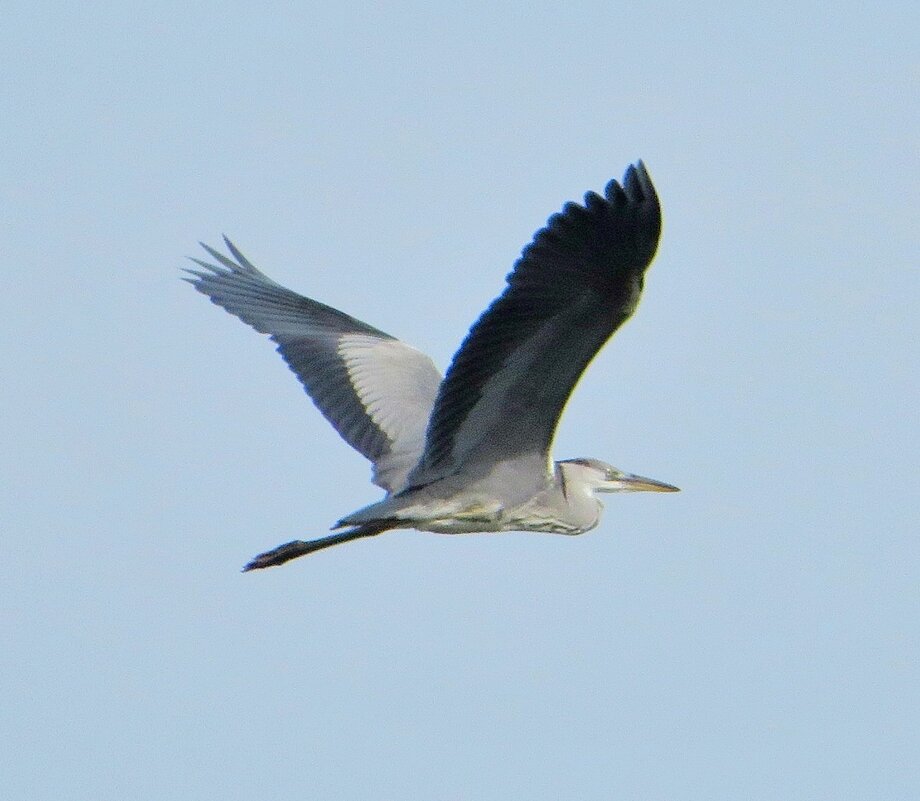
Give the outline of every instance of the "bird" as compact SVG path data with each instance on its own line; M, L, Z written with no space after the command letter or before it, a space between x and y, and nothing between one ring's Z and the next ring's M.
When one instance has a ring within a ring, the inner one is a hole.
M184 279L219 306L271 339L318 409L348 444L372 462L372 481L386 492L384 498L340 518L329 535L309 540L294 540L257 555L242 568L244 572L273 566L339 544L399 529L451 534L484 532L529 531L577 535L597 527L603 507L598 494L632 491L676 492L676 486L626 472L594 458L552 459L551 448L559 417L577 381L598 351L636 309L648 267L656 252L662 226L658 196L642 160L627 167L621 183L611 179L602 194L587 192L583 204L568 202L537 231L507 276L505 288L471 327L443 377L429 356L394 337L343 312L281 286L256 268L225 235L228 256L201 242L212 262L195 258Z

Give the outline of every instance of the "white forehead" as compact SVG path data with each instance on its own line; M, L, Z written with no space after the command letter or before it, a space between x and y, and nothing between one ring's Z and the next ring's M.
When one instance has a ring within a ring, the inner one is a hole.
M609 464L600 460L592 458L577 458L575 459L564 460L560 463L576 465L589 469L596 470L603 473L610 471L616 471L616 468Z

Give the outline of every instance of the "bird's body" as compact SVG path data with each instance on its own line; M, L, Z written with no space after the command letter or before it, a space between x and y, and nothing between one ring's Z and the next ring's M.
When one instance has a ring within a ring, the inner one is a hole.
M621 475L616 469L595 460L570 460L555 463L549 471L524 471L517 462L497 466L479 477L462 473L446 477L415 491L409 490L359 510L340 520L335 527L355 526L381 520L394 522L394 528L411 528L429 532L450 534L513 531L528 531L579 534L594 528L599 521L602 505L594 493L594 486L585 478L596 473L606 475L608 470ZM495 486L501 486L501 496L496 495Z
M501 466L480 478L462 474L449 476L424 487L424 491L410 491L388 498L357 511L339 521L336 527L359 525L377 520L391 520L395 527L409 527L423 531L451 534L526 530L565 533L579 533L595 526L599 515L599 503L592 497L564 498L558 473L563 468L557 465L554 473L546 475L536 473L523 477L518 465L514 464L505 469ZM493 487L498 483L502 488L501 496L497 497ZM564 519L559 513L561 509L565 511Z
M660 210L650 178L641 163L628 169L622 186L611 180L603 197L589 192L584 207L569 203L538 232L508 277L508 287L473 326L443 379L429 357L396 339L337 310L288 290L261 273L226 239L233 260L206 246L217 265L195 260L205 271L192 271L194 287L257 330L269 334L320 410L348 443L374 463L374 481L388 492L384 499L344 517L333 527L348 529L313 541L294 541L258 556L243 569L267 567L342 542L401 527L448 534L520 530L578 534L597 526L602 507L596 493L635 490L674 491L675 487L622 472L593 458L552 462L549 452L559 415L578 378L600 347L633 312L641 294L644 272L655 252L660 231Z

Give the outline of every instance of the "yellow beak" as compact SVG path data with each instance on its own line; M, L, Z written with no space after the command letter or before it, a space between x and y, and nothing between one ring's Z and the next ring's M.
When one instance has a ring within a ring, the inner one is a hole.
M656 480L636 475L626 475L617 480L622 483L622 489L630 491L680 492L678 487Z

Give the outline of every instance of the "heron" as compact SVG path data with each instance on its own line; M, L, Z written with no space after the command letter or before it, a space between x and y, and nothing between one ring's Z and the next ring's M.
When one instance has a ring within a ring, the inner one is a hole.
M316 406L346 442L372 463L372 481L386 492L385 497L340 519L326 537L288 542L254 557L242 571L271 567L335 545L399 529L452 534L482 532L527 531L577 535L596 527L602 513L601 493L640 491L675 492L677 487L618 469L595 458L552 459L551 448L559 418L575 385L594 356L637 307L647 269L657 249L662 224L658 197L642 160L628 167L621 182L610 180L602 195L588 191L582 205L569 201L533 237L506 278L507 286L472 326L443 377L429 356L379 329L274 282L254 266L226 236L228 256L201 242L213 262L197 259L186 280L216 304L271 339Z

